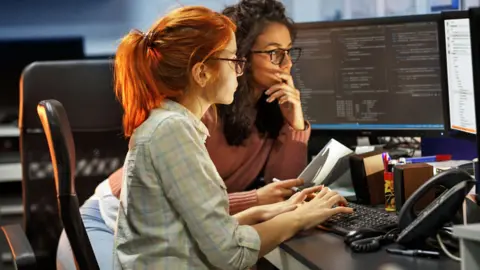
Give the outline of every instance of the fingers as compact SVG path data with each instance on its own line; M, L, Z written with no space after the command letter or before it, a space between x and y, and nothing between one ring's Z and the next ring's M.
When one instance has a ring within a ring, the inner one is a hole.
M346 205L347 203L347 201L341 196L336 192L327 187L325 187L314 197L317 199L321 199L324 201L325 201L332 206L335 204L339 204ZM333 202L331 205L330 202Z
M333 191L327 187L324 189L327 189L328 193L324 196L324 199L327 200L331 198L332 197L333 197L338 194L336 191Z
M296 193L288 199L289 203L296 204L298 204L304 201L307 197L307 196L302 190L302 192L298 192Z
M354 212L353 208L347 207L336 207L327 210L329 214L330 215L334 215L340 213L345 213L349 214Z
M300 203L306 201L304 200L309 201L314 198L316 194L315 193L320 191L322 188L322 186L314 186L312 187L303 189L303 190L294 194L289 200L294 203Z
M293 190L289 189L279 189L279 193L280 192L282 197L285 198L291 197L295 192Z
M303 189L301 192L301 193L305 193L303 194L307 195L317 192L321 191L323 187L323 185L319 185L321 186L315 186Z
M291 103L300 103L300 99L298 98L286 95L283 96L278 99L278 102L280 105L288 102Z
M327 203L330 207L336 204L347 205L347 202L344 197L340 196L339 194L335 194L335 195L329 198L327 202Z
M347 202L345 198L337 193L336 191L333 191L327 187L324 189L328 191L324 196L323 198L325 201L326 199L329 206L334 206L332 205L338 204L342 206L347 205Z
M331 207L337 204L342 198L340 195L336 194L335 194L329 198L328 199L324 198L331 194L329 194L323 198L327 200L327 204L330 208Z
M296 89L284 83L280 83L282 84L277 84L271 87L264 93L270 96L269 97L266 102L271 102L275 100L285 96L290 98L292 102L301 100L300 99L300 92Z
M314 199L319 200L317 199L322 199L329 191L329 189L327 188L323 188L323 184L321 187L322 187L321 191L318 193L317 194Z
M266 95L270 95L280 90L282 90L285 86L285 84L283 83L278 83L280 84L276 84L272 86L266 91L265 92Z
M279 90L278 90L274 92L267 98L267 102L270 102L268 103L275 101L273 100L279 99L284 96L286 96L288 95L286 91L282 89L281 89Z
M277 185L275 186L278 187L289 189L295 187L300 186L304 184L304 180L302 179L288 179L290 180L285 180L277 182L273 185Z
M277 73L278 78L282 81L287 83L288 85L292 87L294 86L293 81L293 77L288 73L284 73L281 72Z

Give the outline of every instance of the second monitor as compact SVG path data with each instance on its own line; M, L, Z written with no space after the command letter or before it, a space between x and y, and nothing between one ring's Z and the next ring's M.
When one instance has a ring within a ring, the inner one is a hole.
M326 22L297 24L297 37L294 45L303 49L303 55L295 65L292 72L296 85L300 90L306 119L310 121L313 129L331 131L353 132L367 134L371 132L395 135L403 134L416 135L444 134L444 119L442 105L442 89L437 31L438 14L381 18L335 22Z
M470 28L468 15L468 11L457 11L455 12L444 12L439 27L439 34L441 57L441 64L444 77L445 89L445 93L444 98L447 129L452 136L465 136L471 139L475 139L476 130L474 90L472 59Z

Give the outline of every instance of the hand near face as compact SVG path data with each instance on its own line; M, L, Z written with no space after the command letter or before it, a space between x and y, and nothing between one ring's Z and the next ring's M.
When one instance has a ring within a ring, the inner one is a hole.
M284 118L293 129L297 130L305 130L305 123L302 109L301 105L300 94L299 90L295 88L291 74L281 73L277 73L280 82L270 87L265 93L265 94L269 96L266 101L270 103L277 100L281 111Z

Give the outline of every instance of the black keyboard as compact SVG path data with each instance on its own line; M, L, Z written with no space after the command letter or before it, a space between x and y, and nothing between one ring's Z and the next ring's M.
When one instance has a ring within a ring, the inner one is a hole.
M386 232L396 227L398 223L397 215L388 213L379 209L353 203L348 203L348 207L354 208L355 212L351 214L336 214L320 225L321 228L335 233L344 236L351 231L363 228L369 228Z

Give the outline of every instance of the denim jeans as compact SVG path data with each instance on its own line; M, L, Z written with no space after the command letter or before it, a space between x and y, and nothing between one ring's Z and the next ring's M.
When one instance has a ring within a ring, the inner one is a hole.
M103 220L100 212L98 199L89 198L80 209L82 219L95 255L98 263L101 269L112 269L113 265L113 256L114 232L106 225L104 220ZM76 270L73 258L73 254L67 237L64 230L61 235L57 252L57 269L64 270Z

